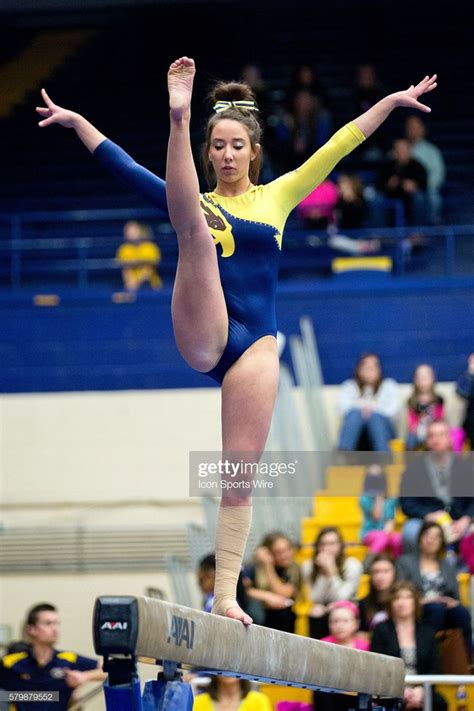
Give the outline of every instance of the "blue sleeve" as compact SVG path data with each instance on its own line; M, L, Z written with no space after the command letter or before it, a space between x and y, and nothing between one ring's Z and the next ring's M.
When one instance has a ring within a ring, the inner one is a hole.
M372 518L372 510L374 503L374 497L366 494L364 494L359 497L359 504L364 514L368 517Z
M156 207L163 211L168 215L168 211L166 197L166 185L164 181L142 166L137 163L122 149L117 145L108 139L106 139L94 150L94 155L108 171L135 191Z
M474 377L467 371L459 377L457 382L456 389L457 394L466 399L474 398Z
M92 670L97 668L98 664L98 660L78 655L76 660L72 665L71 663L71 668L76 670L83 671L87 671Z

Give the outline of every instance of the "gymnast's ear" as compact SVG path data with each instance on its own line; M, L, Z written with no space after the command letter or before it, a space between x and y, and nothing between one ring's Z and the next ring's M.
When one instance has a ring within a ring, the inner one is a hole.
M260 153L261 151L261 144L257 143L252 149L251 156L251 161L255 160Z

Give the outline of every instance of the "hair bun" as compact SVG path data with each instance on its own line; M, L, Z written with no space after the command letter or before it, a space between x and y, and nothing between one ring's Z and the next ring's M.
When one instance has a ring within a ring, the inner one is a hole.
M242 82L220 82L213 87L208 96L211 106L212 106L219 101L255 101L255 97L249 85Z

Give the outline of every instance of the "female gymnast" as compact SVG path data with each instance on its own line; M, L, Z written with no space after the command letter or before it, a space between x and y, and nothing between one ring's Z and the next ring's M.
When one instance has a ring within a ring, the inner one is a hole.
M429 108L417 99L436 87L436 75L424 78L418 85L387 96L338 132L299 168L265 185L257 185L262 156L260 142L261 130L254 98L247 84L218 83L211 94L214 112L208 122L204 155L215 186L213 191L201 195L190 143L190 110L195 67L193 59L182 57L171 64L168 74L170 109L170 130L166 174L166 194L169 216L178 238L179 256L172 300L172 319L177 346L189 365L217 380L222 385L222 446L224 459L254 463L259 461L268 435L278 384L279 364L276 340L275 297L279 256L284 225L290 211L324 179L341 159L371 135L397 106L429 112ZM216 531L216 574L214 612L250 624L253 620L237 605L235 589L251 521L251 497L223 492ZM43 89L42 95L47 107L36 107L42 117L41 128L55 123L74 129L87 148L97 156L106 167L161 209L165 208L165 183L139 165L81 116L54 104Z

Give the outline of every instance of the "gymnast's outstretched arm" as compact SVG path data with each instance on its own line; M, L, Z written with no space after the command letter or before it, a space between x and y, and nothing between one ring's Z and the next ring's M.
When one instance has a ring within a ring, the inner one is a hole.
M40 128L55 124L74 129L77 135L89 151L95 155L109 172L121 180L155 206L167 213L165 182L153 173L137 163L124 151L99 131L88 121L78 113L65 109L55 104L50 98L44 89L42 89L42 97L47 107L37 107L36 111L44 117L39 123Z
M418 101L419 97L423 94L431 91L437 86L435 74L422 80L416 87L412 85L409 89L391 94L385 97L363 114L358 117L335 133L328 142L317 151L298 169L284 175L273 182L272 187L278 195L280 204L288 213L307 195L325 179L343 157L352 151L378 128L395 108L401 106L420 110L426 112L430 112L430 108Z

